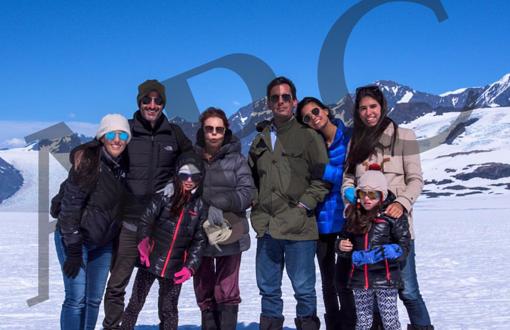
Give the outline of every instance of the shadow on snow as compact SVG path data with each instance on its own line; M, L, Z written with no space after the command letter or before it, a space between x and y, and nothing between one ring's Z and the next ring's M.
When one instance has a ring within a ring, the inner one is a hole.
M259 324L254 322L248 324L242 323L238 323L236 329L237 330L258 330L259 328ZM159 330L159 326L157 325L140 325L135 327L135 330ZM180 330L198 330L202 329L200 325L181 325L177 328ZM284 327L283 330L294 330L295 328Z

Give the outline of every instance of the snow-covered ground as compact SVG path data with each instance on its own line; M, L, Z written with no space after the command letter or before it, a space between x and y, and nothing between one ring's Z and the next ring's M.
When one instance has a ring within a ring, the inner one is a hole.
M507 277L510 267L507 248L510 244L510 223L506 218L510 211L507 196L496 196L482 199L470 196L464 198L420 200L415 209L417 241L417 265L421 289L436 329L508 329L510 322L510 288ZM0 212L3 224L0 234L0 312L0 329L57 329L60 309L63 298L63 284L53 244L53 234L50 238L50 299L32 307L27 307L26 300L37 295L37 213ZM239 329L255 329L260 310L258 291L256 287L254 265L256 241L254 239L252 248L243 255L241 271L241 288L243 301L240 308ZM190 329L199 329L200 314L196 306L191 283L186 283L183 288L180 301L180 323ZM157 324L157 290L153 289L138 323L145 326ZM294 301L290 282L284 276L285 325L293 330ZM318 308L321 318L324 310L320 294L320 281L317 275ZM400 316L402 324L407 324L407 314L400 303ZM156 327L139 327L143 329L156 329Z
M424 188L429 192L441 193L450 192L449 197L429 198L423 195L416 205L415 213L417 265L421 289L436 329L510 329L510 288L507 277L510 270L507 248L510 244L510 223L507 218L510 213L510 182L508 176L493 180L485 178L458 179L455 175L470 173L483 164L491 163L510 164L510 108L488 108L474 110L471 117L477 119L449 144L444 144L421 154L424 176L428 183ZM18 192L0 205L0 218L3 224L0 237L0 329L57 329L61 304L63 299L63 283L53 244L53 234L50 238L49 253L50 258L49 299L32 307L27 307L26 300L37 295L37 263L38 153L27 148L0 150L0 156L20 171L24 178L24 184ZM252 248L244 254L241 269L242 302L239 317L239 329L257 329L260 301L256 285L254 264L256 240L253 240ZM446 113L441 115L428 114L406 125L416 131L418 138L430 137L445 129L456 117L458 113ZM186 283L182 291L180 303L180 323L189 326L182 329L199 329L200 314L195 302L191 283ZM139 329L157 329L157 290L153 290L141 315L139 324L148 325ZM50 156L49 184L51 197L55 194L59 184L66 177L66 170ZM293 293L288 279L284 276L285 325L293 330L294 304ZM320 277L317 270L317 289L320 318L324 312L320 287ZM400 314L402 325L408 324L406 312L400 303ZM458 197L454 195L477 190L477 195ZM437 183L445 180L451 180L445 184Z

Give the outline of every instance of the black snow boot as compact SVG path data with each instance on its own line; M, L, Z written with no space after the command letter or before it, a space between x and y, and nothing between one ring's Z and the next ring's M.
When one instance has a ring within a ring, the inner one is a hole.
M217 311L211 309L207 309L207 310L202 311L202 315L201 322L202 326L201 327L202 330L220 330L219 323L218 312L215 312Z
M262 330L282 330L283 328L284 318L281 318L269 317L261 315L260 318L260 322L259 329Z
M219 304L217 308L219 316L219 325L218 329L223 330L235 330L237 326L238 309L238 305Z
M408 324L407 329L410 330L434 330L434 327L431 325L424 326Z
M298 330L316 330L320 329L320 321L318 317L314 315L313 316L305 317L299 317L295 318L295 322L296 328Z

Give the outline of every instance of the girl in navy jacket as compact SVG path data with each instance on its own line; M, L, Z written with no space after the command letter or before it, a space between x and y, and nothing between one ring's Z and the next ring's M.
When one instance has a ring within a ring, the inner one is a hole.
M349 287L353 289L356 307L357 322L356 329L370 329L372 325L374 299L378 306L384 329L402 329L398 318L397 301L397 294L402 285L400 277L400 262L405 260L409 249L410 235L406 212L398 219L392 218L384 213L385 208L395 200L395 196L388 190L386 180L378 165L374 164L361 176L356 191L358 201L357 205L350 204L346 210L347 221L338 244L340 256L352 258L352 268L349 278Z
M199 267L205 244L205 236L202 226L207 213L206 207L200 196L200 186L204 173L202 161L194 152L188 152L181 155L177 162L177 174L173 181L168 184L164 191L157 194L147 208L141 219L138 228L138 249L142 266L138 270L129 303L122 317L121 329L133 329L143 305L153 283L157 279L160 287L159 292L158 312L160 320L160 329L177 329L178 323L178 301L182 284L194 275Z

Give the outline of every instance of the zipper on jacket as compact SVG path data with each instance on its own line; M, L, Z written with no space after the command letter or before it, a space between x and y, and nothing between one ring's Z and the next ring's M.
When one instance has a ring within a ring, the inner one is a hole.
M181 211L172 239L169 250L167 254L163 268L160 276L163 277L164 277L165 272L171 255L177 236L179 228L183 218L184 212L184 207Z
M151 133L151 150L148 169L149 167L148 175L149 173L149 179L147 183L146 191L146 195L149 194L153 193L153 187L154 175L156 171L157 170L153 168L154 160L154 133Z
M367 289L369 288L368 277L368 266L366 263L364 266L364 273L365 285L365 289ZM369 232L365 233L364 243L365 251L368 251L368 233Z
M388 261L385 257L384 261L385 260L386 276L387 282L390 283L391 279L391 274L389 270L389 266Z
M391 273L390 273L388 260L385 258L384 257L385 265L386 275L386 279L388 283L389 284L391 280ZM373 221L376 223L385 223L388 222L384 220L379 218L377 218Z

